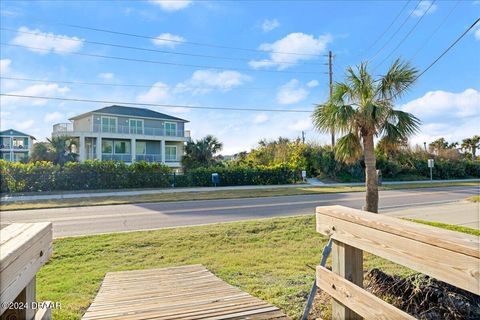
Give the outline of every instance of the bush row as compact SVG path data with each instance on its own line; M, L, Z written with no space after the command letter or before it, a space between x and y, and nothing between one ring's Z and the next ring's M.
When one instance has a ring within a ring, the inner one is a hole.
M83 163L74 162L68 163L63 166L55 165L50 162L40 162L24 164L0 160L1 188L2 193L75 190L110 189L139 188L165 188L174 186L179 187L212 186L211 174L217 172L220 176L220 186L284 184L294 183L299 176L286 166L264 167L253 168L243 167L219 167L194 169L183 175L175 175L168 166L156 163L139 162L129 165L122 162L110 161L87 161Z

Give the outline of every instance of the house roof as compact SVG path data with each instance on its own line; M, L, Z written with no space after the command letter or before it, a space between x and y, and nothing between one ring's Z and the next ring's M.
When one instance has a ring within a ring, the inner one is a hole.
M74 120L88 115L94 113L108 114L115 115L128 116L135 117L148 118L152 118L166 120L174 120L178 121L187 122L189 121L182 119L148 109L145 108L129 107L117 105L112 105L85 113L71 118L68 120Z
M30 135L19 131L14 129L9 129L0 132L0 136L20 136L31 137L31 138L36 140L36 138Z

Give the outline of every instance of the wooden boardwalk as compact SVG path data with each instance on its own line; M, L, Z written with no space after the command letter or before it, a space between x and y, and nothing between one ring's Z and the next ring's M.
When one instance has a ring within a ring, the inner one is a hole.
M192 265L170 268L128 271L107 273L96 297L82 319L86 320L101 319L107 320L118 319L132 320L153 319L253 319L290 319L277 308L230 285L218 278L201 265Z

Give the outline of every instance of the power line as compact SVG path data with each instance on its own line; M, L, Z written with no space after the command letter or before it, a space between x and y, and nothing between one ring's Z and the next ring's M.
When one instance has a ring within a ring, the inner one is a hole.
M319 54L311 54L294 52L278 51L269 51L267 52L263 50L223 45L207 43L188 41L181 40L177 40L166 38L124 32L113 30L71 24L56 22L58 23L53 23L48 21L38 20L45 24L56 25L60 25L72 28L87 30L105 33L114 34L125 36L148 39L155 40L159 40L169 42L185 44L215 48L252 52L271 53L278 54L295 55L302 56L319 57Z
M433 37L445 23L453 12L458 6L460 4L461 0L457 0L457 1L455 4L434 31L430 34L428 38L423 41L422 44L417 50L412 57L411 60L415 59L419 52L421 52L426 45Z
M401 46L412 33L420 23L432 7L436 1L437 0L433 0L430 4L428 8L423 13L421 16L414 25L407 33L392 51L376 66L373 70L377 69L380 66L389 58L390 58L393 53Z
M379 40L381 40L383 37L390 29L395 23L401 15L406 8L408 4L409 4L411 0L407 0L404 5L393 20L384 31L379 36L364 52L364 54L365 54L377 44Z
M107 86L117 87L152 88L169 88L170 86L166 84L162 85L155 84L151 85L145 84L122 84L118 83L98 82L69 81L59 80L31 79L33 78L20 78L14 77L0 76L0 80L1 79L32 82L49 83L57 83L77 85ZM251 90L256 90L275 89L279 87L246 87L240 86L235 88L236 90L240 89ZM213 89L213 87L201 86L192 86L187 87L195 90L200 89Z
M303 71L296 71L274 70L253 69L243 68L232 68L220 67L208 65L197 65L180 63L163 61L142 59L129 58L123 57L104 55L88 53L71 52L64 50L58 50L56 49L52 52L69 54L92 57L118 60L127 61L158 64L166 65L183 67L200 68L222 70L226 71L231 70L253 72L281 73L296 74L318 74L317 72ZM19 47L24 48L48 52L53 50L42 48L22 45L14 44L0 43L1 46Z
M471 30L479 23L480 19L480 18L477 18L477 20L459 36L454 42L441 53L439 57L438 57L423 70L416 78L417 79L419 78L425 73L432 67L452 48Z
M100 103L120 105L134 105L141 106L160 107L175 108L198 109L218 110L233 111L243 111L266 112L275 112L298 113L310 113L314 110L276 109L254 108L228 107L216 107L202 106L182 105L160 104L147 103L131 102L119 101L97 100L89 99L71 98L51 97L30 95L14 94L4 93L0 93L0 96L19 98L21 98L51 100L64 101L77 102Z
M419 0L416 6L404 20L400 25L394 32L390 38L386 41L382 47L378 49L371 59L369 59L370 61L375 59L377 56L390 42L398 33L406 23L412 15L415 10L417 9L421 2L421 0Z
M115 43L100 42L68 37L66 36L59 36L51 34L44 34L37 32L22 31L9 28L0 27L0 30L19 33L32 35L40 37L72 41L82 43L87 43L96 45L100 45L112 47L143 51L186 56L190 56L204 58L218 59L248 62L252 59L247 59L234 57L230 57L211 55L199 54L184 52L179 52L166 50L154 49L142 47L132 46ZM315 65L321 65L318 63L301 62L301 63L285 61L275 61L276 63L281 64L289 64L294 65L298 64Z

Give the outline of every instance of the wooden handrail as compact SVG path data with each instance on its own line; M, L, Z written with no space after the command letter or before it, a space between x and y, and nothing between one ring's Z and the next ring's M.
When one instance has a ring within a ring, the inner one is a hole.
M36 297L35 289L36 283L36 274L41 267L48 261L52 253L52 223L14 223L0 230L0 286L1 290L0 297L1 306L0 311L1 319L24 319L28 320L36 318L43 319L49 319L49 310L42 310L36 315L36 310L32 308L34 302ZM30 304L28 308L24 309L16 308L10 308L13 302L19 302L23 304ZM38 318L41 312L42 318Z
M333 239L332 258L332 271L338 276L329 278L334 286L344 286L338 278L340 276L357 285L355 291L356 297L361 291L366 297L368 292L360 288L363 280L362 252L366 251L412 269L476 294L480 294L480 237L434 227L387 216L367 212L340 206L316 207L317 231L322 234L329 236ZM341 295L332 295L334 299L333 314L335 319L370 317L366 310L361 308ZM319 279L316 284L327 292L332 293L332 283L327 284L323 279ZM326 276L325 270L317 268L317 275Z

